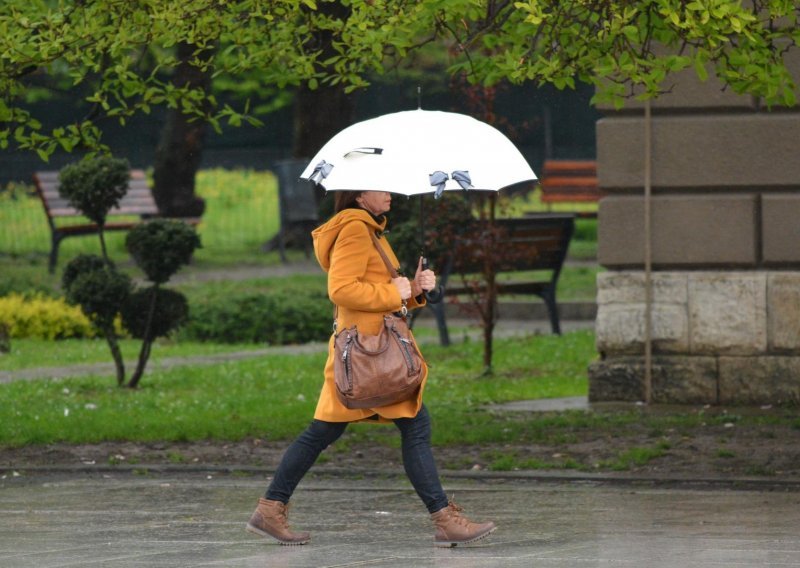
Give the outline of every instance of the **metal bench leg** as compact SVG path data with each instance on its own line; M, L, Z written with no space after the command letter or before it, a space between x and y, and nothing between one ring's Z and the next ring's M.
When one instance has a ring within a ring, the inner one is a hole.
M440 344L443 346L449 346L450 344L449 335L446 323L443 303L426 305L433 311L440 337ZM416 320L421 313L421 310L414 310L411 315L409 326L412 330Z
M445 312L445 303L443 301L435 304L427 304L433 312L437 323L437 327L439 332L440 342L442 346L450 346L449 332L447 326Z
M553 289L549 289L542 292L541 296L545 303L547 308L548 314L550 320L552 333L559 335L561 335L560 323L559 318L558 309L555 297L555 292Z
M286 255L285 244L285 235L283 227L280 227L278 234L278 243L279 253L281 260L284 264L288 262Z

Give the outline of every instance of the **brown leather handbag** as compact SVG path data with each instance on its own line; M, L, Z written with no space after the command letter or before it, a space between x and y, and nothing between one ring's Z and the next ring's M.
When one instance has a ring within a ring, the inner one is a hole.
M355 325L336 334L334 342L334 379L338 398L345 407L352 409L375 408L389 405L412 398L421 386L423 360L407 324L405 316L406 310L404 301L402 318L391 314L384 316L384 323L378 335L360 334ZM374 234L370 233L374 244L393 278L397 278L398 274L380 246ZM334 329L337 314L335 310L334 315Z

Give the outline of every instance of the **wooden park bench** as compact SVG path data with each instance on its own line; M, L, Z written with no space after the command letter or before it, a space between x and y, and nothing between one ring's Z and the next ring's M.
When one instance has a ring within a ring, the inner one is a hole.
M53 273L57 264L59 246L62 240L68 237L94 234L98 233L98 226L86 219L80 211L72 207L67 200L59 195L59 171L41 171L34 173L33 177L38 194L42 202L51 232L51 246L48 269ZM104 231L114 231L129 230L146 218L158 216L158 209L143 170L131 170L131 177L128 191L118 205L109 212L109 217L127 217L127 220L109 221L104 226ZM68 223L61 220L84 219L83 223ZM195 225L199 220L193 219L187 221ZM130 220L131 216L139 219Z
M511 295L536 296L542 299L546 306L553 334L561 334L556 294L558 280L574 230L574 214L541 213L530 214L524 218L500 219L495 221L497 240L494 247L497 252L493 257L496 276L497 297ZM450 345L445 313L446 298L484 291L485 283L479 278L484 269L483 262L468 255L460 255L460 258L448 257L440 265L444 267L438 278L445 290L445 300L436 304L428 304L436 319L442 345ZM462 242L455 244L451 250L458 251L470 246L469 236L464 236ZM467 283L458 275L454 276L455 272L468 275ZM547 272L543 278L540 272Z
M604 194L598 187L597 181L596 160L545 160L540 183L542 202L549 205L556 203L596 203ZM575 211L576 217L591 218L597 217L597 213L593 211Z

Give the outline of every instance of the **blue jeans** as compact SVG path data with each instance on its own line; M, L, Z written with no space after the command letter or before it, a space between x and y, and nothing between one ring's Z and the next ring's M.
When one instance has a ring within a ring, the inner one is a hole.
M448 505L448 499L441 485L430 445L431 428L429 415L424 404L415 417L395 419L394 422L400 431L402 440L402 454L405 471L414 488L430 513L440 510ZM265 498L287 503L298 484L314 463L321 452L339 438L347 427L348 422L327 422L314 419L309 426L287 449L265 494Z

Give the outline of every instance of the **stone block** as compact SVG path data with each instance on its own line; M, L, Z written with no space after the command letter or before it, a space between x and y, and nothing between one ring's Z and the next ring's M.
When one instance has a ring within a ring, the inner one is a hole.
M715 357L660 356L653 358L652 375L652 402L659 403L686 404L717 404L717 366ZM589 402L612 401L636 401L643 400L645 394L644 381L645 373L643 357L617 357L591 363L589 370Z
M702 272L690 274L688 283L689 305L690 353L695 354L733 354L740 355L765 353L767 346L766 285L767 280L766 273L728 272Z
M800 403L800 357L776 356L744 357L723 357L719 357L719 395L721 404L743 404L743 405Z
M800 179L798 179L798 192L792 193L766 194L762 196L761 221L762 231L763 261L770 265L800 265L800 192Z
M800 272L770 273L767 282L768 343L770 352L790 352L800 356Z
M645 274L640 271L609 271L597 273L597 301L599 305L604 305L618 303L645 303ZM653 292L652 301L662 303L686 304L688 300L687 289L687 275L683 273L660 272L651 274Z
M630 354L640 354L644 353L645 331L645 304L620 304L600 305L595 325L596 345L599 352L607 355ZM653 352L688 353L689 347L688 317L685 305L652 304L652 325L651 330Z
M651 198L652 261L655 268L713 266L755 266L758 260L757 215L757 200L755 195L747 194L701 195L660 195ZM644 198L640 196L628 196L614 195L601 200L599 208L598 243L598 262L607 267L641 267L644 262Z
M788 141L800 139L800 113L765 113L710 115L665 115L652 117L652 186L657 189L706 189L710 191L725 191L731 188L761 188L797 186L800 175L800 162L797 158L797 145ZM634 189L640 191L644 186L644 118L637 116L615 116L602 119L596 125L598 173L598 185L606 191Z

